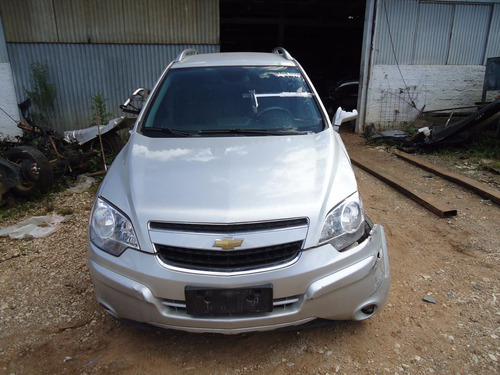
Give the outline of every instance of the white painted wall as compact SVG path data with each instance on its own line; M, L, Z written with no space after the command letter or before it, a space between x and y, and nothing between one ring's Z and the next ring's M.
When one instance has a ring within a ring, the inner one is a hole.
M372 70L368 89L365 126L373 123L377 129L388 129L401 127L401 123L414 121L421 110L430 110L472 105L476 102L481 101L482 90L485 70L485 66L467 65L406 65L400 66L401 74L396 65L374 65ZM489 92L486 100L491 100L499 92ZM408 91L404 87L409 87ZM415 108L411 103L415 103Z
M0 63L0 107L19 123L20 118L14 86L10 63ZM21 135L21 131L12 120L4 112L0 111L0 139L8 137L13 137L17 135Z

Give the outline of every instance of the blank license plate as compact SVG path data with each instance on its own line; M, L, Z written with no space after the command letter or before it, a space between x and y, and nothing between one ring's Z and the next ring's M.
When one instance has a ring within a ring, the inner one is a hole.
M185 286L185 292L187 313L191 315L215 315L248 314L270 312L273 310L273 288L271 284L245 288L223 289L214 289L190 286Z

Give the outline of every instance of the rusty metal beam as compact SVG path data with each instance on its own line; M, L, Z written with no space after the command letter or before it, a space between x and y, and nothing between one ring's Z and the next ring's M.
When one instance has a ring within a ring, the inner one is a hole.
M403 181L392 175L384 171L373 162L359 155L351 153L350 155L352 163L383 181L415 201L432 212L441 217L448 217L457 215L457 210L451 207L448 203L437 200L435 197L420 191L418 191Z
M426 170L462 186L500 205L500 191L493 189L482 183L459 174L446 170L412 155L399 151L395 151L394 154L398 157L421 168Z

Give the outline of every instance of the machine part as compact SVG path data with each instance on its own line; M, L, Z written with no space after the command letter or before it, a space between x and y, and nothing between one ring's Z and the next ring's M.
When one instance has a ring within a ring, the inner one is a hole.
M5 158L19 167L20 171L21 179L20 183L10 188L16 195L26 197L36 196L48 191L53 184L54 178L52 169L48 160L39 150L30 146L19 146L6 151L5 154Z
M22 179L20 171L20 168L16 165L5 159L0 157L0 205L4 204L3 199L3 194L9 191L12 187L17 185L21 183Z
M115 132L111 132L102 134L102 142L104 150L107 153L111 152L117 154L120 152L124 145L123 141L119 135ZM84 151L100 150L100 143L99 138L95 138L88 142L83 145Z

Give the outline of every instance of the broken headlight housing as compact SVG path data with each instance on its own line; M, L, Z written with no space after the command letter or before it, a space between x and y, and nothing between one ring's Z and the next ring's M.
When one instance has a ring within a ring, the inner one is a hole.
M137 237L131 222L123 213L101 198L97 198L93 208L90 220L90 240L98 247L104 251L116 256L120 255L128 248L139 249L138 244Z
M362 203L359 193L355 193L346 199L329 212L325 220L321 233L319 243L321 244L329 242L340 252L357 241L363 236L365 228L364 221L365 221Z

